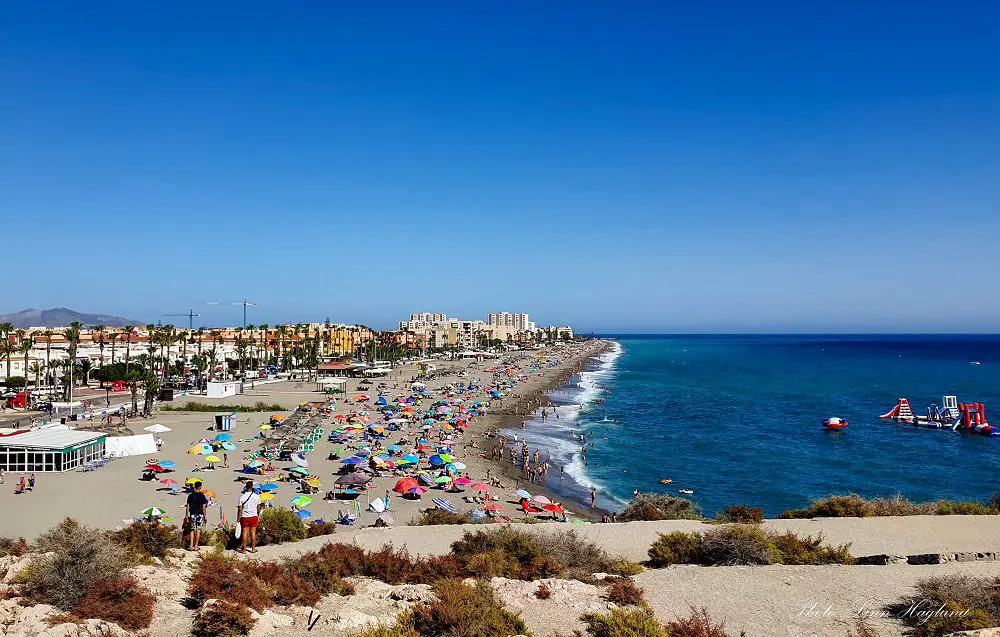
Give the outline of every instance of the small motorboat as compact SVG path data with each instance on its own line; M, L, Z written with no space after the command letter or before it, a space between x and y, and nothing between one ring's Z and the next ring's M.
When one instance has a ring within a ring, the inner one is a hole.
M689 495L694 494L694 491L690 489L683 488L678 490L681 494Z
M848 427L848 421L837 417L832 417L823 421L823 428L830 429L840 429Z

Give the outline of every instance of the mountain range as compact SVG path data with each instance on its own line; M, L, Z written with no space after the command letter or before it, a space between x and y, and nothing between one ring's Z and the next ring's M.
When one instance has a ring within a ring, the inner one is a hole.
M145 322L111 315L82 313L62 307L43 310L31 308L10 314L0 314L0 323L10 323L16 328L43 327L64 327L77 320L85 326L103 325L111 327L121 327L127 325L144 325Z

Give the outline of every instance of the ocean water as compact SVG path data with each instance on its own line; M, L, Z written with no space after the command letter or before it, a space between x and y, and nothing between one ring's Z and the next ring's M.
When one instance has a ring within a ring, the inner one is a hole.
M681 487L695 491L691 497L710 515L731 504L762 506L768 515L809 504L810 499L851 492L870 497L900 494L919 501L941 498L984 500L1000 488L1000 438L920 428L878 419L902 397L908 397L915 413L922 414L930 403L940 404L942 395L957 395L960 402L985 402L987 419L1000 427L1000 336L648 336L616 336L613 350L590 362L587 369L550 394L560 418L532 416L517 433L532 449L540 448L553 465L545 485L563 497L589 503L589 488L598 488L599 504L619 511L635 490L677 493ZM821 422L831 415L848 419L849 428L839 431L822 430ZM587 435L586 457L573 435ZM659 483L664 477L674 480L668 487Z

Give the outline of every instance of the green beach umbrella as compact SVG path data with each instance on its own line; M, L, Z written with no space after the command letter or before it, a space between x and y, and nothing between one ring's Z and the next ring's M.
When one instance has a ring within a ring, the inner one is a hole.
M313 501L309 496L300 495L291 499L290 503L295 506L301 508L309 506Z
M145 516L153 516L157 517L162 516L167 512L159 507L150 507L143 510L141 514Z

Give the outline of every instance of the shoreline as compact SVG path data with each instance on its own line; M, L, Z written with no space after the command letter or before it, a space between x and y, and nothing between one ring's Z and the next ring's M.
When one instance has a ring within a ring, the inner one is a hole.
M591 361L610 349L612 343L606 339L596 339L593 347L588 346L585 351L564 362L553 370L543 370L540 377L521 382L511 396L505 398L501 406L489 414L476 419L470 427L469 433L477 440L485 440L489 446L497 445L497 439L483 436L489 430L500 431L519 428L523 420L531 415L538 409L549 404L548 394L567 383L573 376L585 370ZM607 510L599 506L594 509L586 503L560 495L543 482L531 482L524 478L522 472L508 463L491 459L484 451L472 457L482 464L480 471L489 470L509 481L513 481L512 489L526 488L534 494L539 494L560 502L567 511L589 521L599 520ZM555 372L546 375L545 371Z

